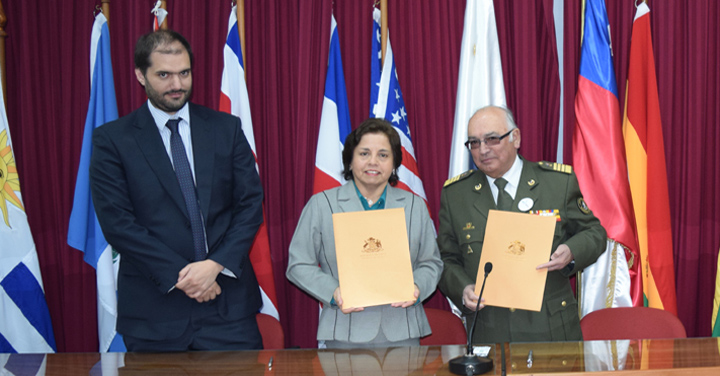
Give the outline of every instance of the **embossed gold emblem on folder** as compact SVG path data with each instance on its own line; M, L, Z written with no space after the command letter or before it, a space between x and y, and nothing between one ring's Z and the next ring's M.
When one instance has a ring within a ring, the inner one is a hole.
M537 266L547 262L551 254L556 220L555 216L543 216L514 212L490 210L488 216L479 266L491 261L493 265L492 273L488 276L483 297L486 305L535 311L540 311L546 283L547 269L535 270ZM481 282L484 276L483 268L479 267L477 281ZM475 294L478 294L482 284L477 282Z
M414 284L404 208L388 209L333 214L334 235L340 287L343 301L343 308L373 306L414 300Z

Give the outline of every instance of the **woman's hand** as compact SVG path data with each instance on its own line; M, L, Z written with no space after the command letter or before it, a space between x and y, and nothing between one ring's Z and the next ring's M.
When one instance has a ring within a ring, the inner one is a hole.
M359 312L364 310L363 306L359 308L349 307L347 308L343 307L343 301L341 296L340 287L337 287L334 292L333 295L336 304L340 307L341 311L345 314L348 314L354 312Z
M414 285L414 292L415 300L402 302L392 303L391 306L394 307L407 308L415 304L416 304L420 294L419 289L417 285Z

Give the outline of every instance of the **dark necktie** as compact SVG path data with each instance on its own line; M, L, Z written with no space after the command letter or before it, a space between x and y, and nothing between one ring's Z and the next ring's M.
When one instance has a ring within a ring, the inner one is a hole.
M174 168L185 202L188 212L192 233L194 249L195 261L205 260L206 254L204 232L200 208L196 193L194 181L184 145L178 131L178 126L181 119L171 119L165 124L171 131L170 145Z
M513 200L511 196L505 191L505 187L508 182L502 177L495 180L494 183L498 188L497 208L500 210L511 211Z

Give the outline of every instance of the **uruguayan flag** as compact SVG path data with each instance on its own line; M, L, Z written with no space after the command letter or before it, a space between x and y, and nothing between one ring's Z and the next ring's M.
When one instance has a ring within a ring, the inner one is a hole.
M2 90L0 90L0 237L0 310L0 353L51 353L57 351L48 308L46 302L37 254L25 211L21 193L17 168L12 149L12 145Z

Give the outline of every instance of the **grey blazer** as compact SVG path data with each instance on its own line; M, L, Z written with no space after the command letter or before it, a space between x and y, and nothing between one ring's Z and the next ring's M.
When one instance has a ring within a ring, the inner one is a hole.
M318 300L323 303L317 336L317 340L334 340L359 343L368 342L376 337L380 328L389 341L398 341L430 335L431 330L421 303L407 308L394 308L389 305L366 307L364 311L346 314L330 304L334 291L339 286L332 219L332 213L362 211L363 207L358 197L353 182L340 187L331 189L312 196L303 211L289 248L289 261L286 275L289 280ZM405 212L414 280L420 291L420 300L426 300L435 290L443 267L436 241L433 227L425 202L414 194L388 186L385 208L404 208Z

